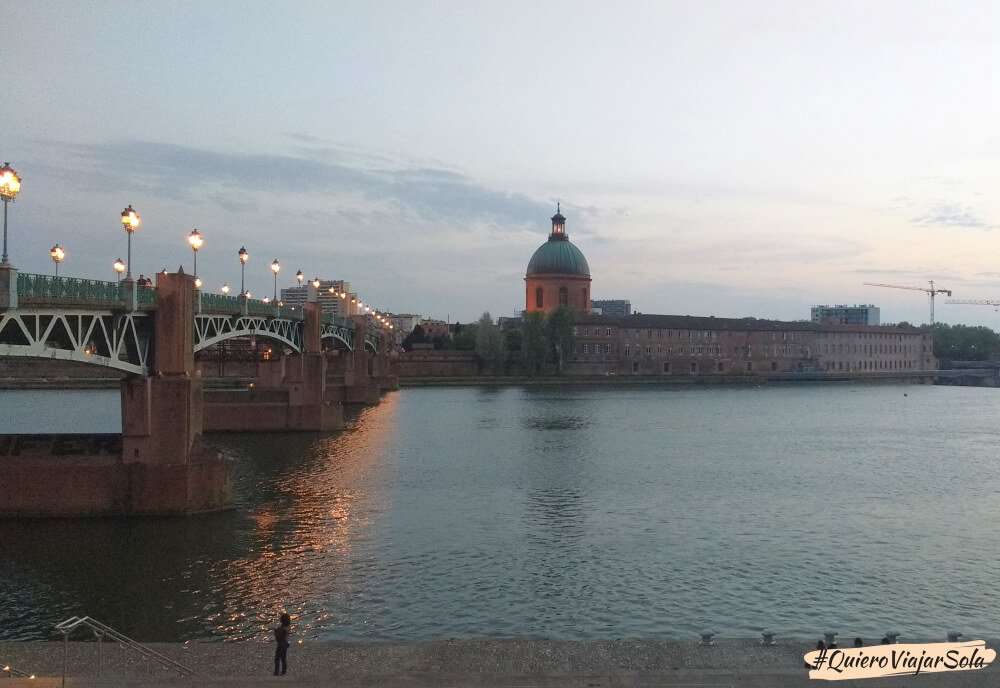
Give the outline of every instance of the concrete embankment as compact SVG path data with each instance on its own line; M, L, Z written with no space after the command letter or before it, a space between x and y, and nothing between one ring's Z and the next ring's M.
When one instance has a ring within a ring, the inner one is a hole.
M311 641L293 645L288 654L289 676L281 679L284 685L397 685L412 688L427 686L584 686L591 688L618 686L754 687L814 686L803 665L802 655L814 647L815 640L782 640L772 647L762 646L758 640L722 640L707 648L694 641L639 640L576 641L518 640L444 641L400 644L380 643L342 643ZM263 641L150 644L153 648L193 669L198 675L184 679L108 642L103 649L104 667L101 678L97 676L97 644L93 642L70 642L67 666L68 686L251 685L278 685L271 677L273 644ZM0 642L0 662L35 674L40 678L29 686L52 685L52 677L62 676L63 646L61 642ZM983 670L864 681L866 687L919 685L923 687L997 685L1000 670L993 666ZM844 682L845 687L862 683Z
M694 641L642 640L573 641L529 640L473 640L412 643L341 643L314 641L293 644L288 656L289 676L282 680L287 684L317 686L327 685L472 686L586 686L590 688L618 686L754 687L814 686L803 665L802 656L814 647L815 640L782 640L768 648L756 640L722 640L707 648ZM97 675L97 642L70 642L66 672L69 686L271 685L273 643L247 641L237 642L152 643L151 647L197 672L197 676L184 679L110 643L104 643L102 676ZM0 662L37 675L38 681L24 685L54 685L53 678L62 676L63 646L61 642L0 642ZM954 672L865 681L864 687L920 685L930 687L997 685L1000 670L993 666L980 671ZM844 686L863 685L859 682L844 682ZM987 647L996 647L995 641L987 641Z

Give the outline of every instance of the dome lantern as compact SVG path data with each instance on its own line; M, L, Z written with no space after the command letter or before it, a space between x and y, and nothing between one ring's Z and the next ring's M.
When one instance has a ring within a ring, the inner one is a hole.
M566 218L561 214L561 203L557 202L557 213L551 217L552 225L552 229L550 238L566 239L568 238L565 231L565 222Z

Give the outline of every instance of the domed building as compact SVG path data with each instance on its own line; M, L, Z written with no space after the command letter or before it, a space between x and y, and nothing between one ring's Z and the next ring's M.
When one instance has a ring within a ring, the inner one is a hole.
M525 279L526 287L525 312L549 313L562 306L567 306L578 313L590 314L591 308L590 293L591 281L590 270L585 256L569 239L565 229L565 219L557 204L557 213L551 218L552 229L547 241L534 252L527 267Z

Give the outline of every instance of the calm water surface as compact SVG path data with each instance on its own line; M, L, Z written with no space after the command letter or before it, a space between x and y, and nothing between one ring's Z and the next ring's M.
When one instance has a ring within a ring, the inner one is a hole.
M910 637L937 637L954 627L970 637L1000 637L1000 543L999 390L949 387L830 385L670 390L629 387L570 389L409 389L389 395L337 435L213 435L208 438L235 461L238 508L227 513L177 519L0 521L0 638L50 638L52 624L73 614L90 614L145 640L258 637L287 606L305 637L359 640L412 640L493 636L562 638L687 637L707 627L729 636L750 636L765 627L786 636L814 637L827 629L874 638L893 628ZM81 410L77 403L63 408L68 420ZM117 393L105 395L116 410Z

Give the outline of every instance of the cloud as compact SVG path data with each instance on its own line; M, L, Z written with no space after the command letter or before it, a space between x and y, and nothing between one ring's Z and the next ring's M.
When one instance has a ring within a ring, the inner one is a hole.
M942 203L933 207L923 214L911 219L911 223L920 226L933 226L981 229L993 229L997 225L990 224L977 215L970 207L952 203Z
M145 189L162 197L190 201L217 203L230 209L246 203L246 198L280 194L302 194L355 197L371 208L392 206L423 221L447 223L492 222L505 229L536 226L548 216L550 203L535 200L522 193L492 189L454 170L425 166L410 166L403 162L365 160L331 147L313 148L308 155L227 152L187 146L140 141L61 145L82 169L103 169L105 177L94 185L118 184Z

